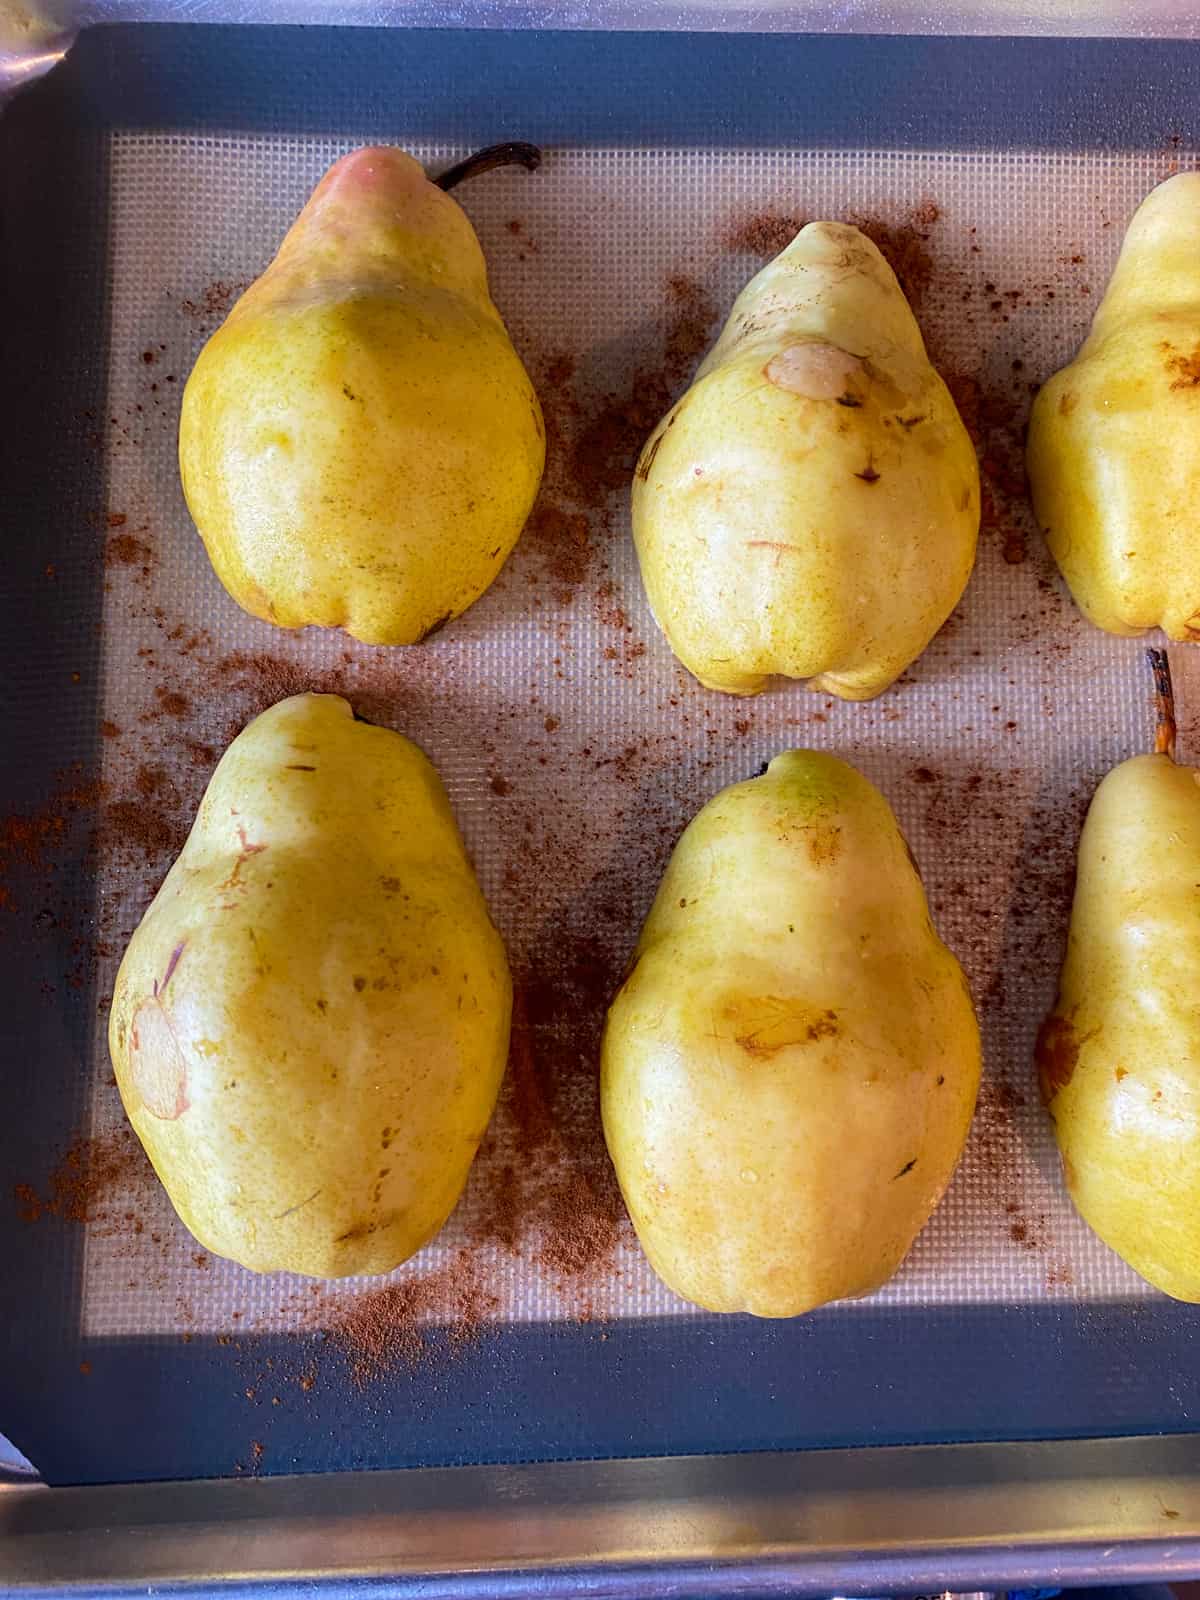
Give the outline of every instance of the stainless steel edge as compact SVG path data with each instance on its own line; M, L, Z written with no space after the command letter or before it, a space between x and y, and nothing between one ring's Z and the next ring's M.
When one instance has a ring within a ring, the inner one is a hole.
M1200 1440L1189 1435L1118 1440L937 1446L440 1469L90 1488L10 1490L0 1497L0 1593L84 1594L312 1589L356 1594L637 1596L970 1590L1040 1584L1194 1577L1200 1573Z
M41 0L70 8L60 20L74 27L117 21L340 24L370 26L825 32L898 34L1190 38L1200 33L1200 20L1194 0L945 0L761 0ZM0 0L0 8L17 5L21 0Z
M764 0L82 0L80 22L132 19L243 22L341 23L345 24L501 28L623 29L875 33L929 35L1055 35L1189 38L1200 32L1200 20L1194 0L945 0Z

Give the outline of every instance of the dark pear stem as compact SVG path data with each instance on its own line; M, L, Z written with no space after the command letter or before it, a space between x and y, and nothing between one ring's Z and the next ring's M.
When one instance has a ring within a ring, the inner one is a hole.
M1168 656L1165 650L1157 648L1148 648L1145 653L1154 677L1156 726L1155 737L1155 754L1165 754L1170 760L1175 761L1177 733L1173 687Z
M542 152L534 145L522 142L505 142L481 149L449 169L433 181L442 190L448 192L465 180L503 166L519 165L531 172L536 171L541 164Z

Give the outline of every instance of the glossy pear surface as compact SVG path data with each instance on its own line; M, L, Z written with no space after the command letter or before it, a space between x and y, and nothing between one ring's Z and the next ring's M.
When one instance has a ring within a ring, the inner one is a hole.
M109 1025L110 1052L125 1109L182 1220L203 1246L257 1271L284 1270L326 1277L390 1271L433 1237L455 1205L492 1111L506 1060L511 994L506 958L469 864L437 772L416 746L390 730L359 722L337 696L303 695L280 702L249 725L229 747L210 782L188 840L131 940L118 975Z
M1113 275L1079 355L1045 384L1034 402L1028 437L1028 469L1036 516L1078 606L1096 625L1118 635L1136 635L1156 626L1178 641L1200 636L1200 173L1180 173L1151 191L1131 222Z
M1094 795L1081 838L1069 939L1056 1005L1038 1040L1038 1060L1044 1097L1053 1119L1067 1184L1077 1209L1101 1238L1151 1284L1182 1300L1200 1302L1200 904L1200 774L1160 753L1126 760L1106 777Z
M633 969L610 1009L603 1044L601 1093L606 1139L630 1214L652 1267L676 1293L709 1310L784 1317L878 1288L892 1275L941 1197L963 1149L979 1085L981 1043L962 969L934 931L920 880L895 818L881 794L853 768L826 754L795 750L775 758L764 776L728 787L703 808L677 844L638 943Z
M776 674L808 681L812 689L852 700L879 695L920 654L960 599L973 565L979 521L978 471L973 447L947 389L927 357L919 328L893 273L874 245L853 226L812 222L744 289L690 389L662 420L642 452L633 486L633 527L645 588L656 618L679 659L704 685L738 695L755 694Z
M418 162L395 148L361 149L337 162L316 189L266 271L244 294L202 351L185 389L180 429L180 466L187 503L223 585L246 611L285 627L336 626L371 644L412 644L465 610L491 584L515 543L536 496L544 459L544 432L538 400L489 294L484 258L472 226L456 202L428 180Z

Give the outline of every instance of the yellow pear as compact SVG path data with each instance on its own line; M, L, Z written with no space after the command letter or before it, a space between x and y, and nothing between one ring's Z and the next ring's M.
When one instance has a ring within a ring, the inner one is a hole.
M957 604L973 566L980 518L976 455L949 393L927 357L919 328L893 273L875 246L853 226L812 222L743 291L690 389L661 422L643 450L633 485L633 528L645 586L654 615L679 659L706 686L743 696L759 692L773 674L805 680L818 692L862 700L882 693L922 651Z
M319 184L266 271L241 297L198 357L184 393L178 450L185 498L220 580L244 610L285 627L336 626L371 644L416 643L466 609L489 587L515 543L535 498L544 464L544 430L538 400L489 294L484 257L473 228L460 207L404 151L381 146L357 151L337 161Z
M858 771L830 755L797 749L774 758L764 776L726 788L704 807L677 843L637 946L633 968L610 1009L603 1043L601 1093L606 1140L629 1211L651 1265L675 1292L710 1310L782 1317L876 1289L892 1275L947 1187L967 1135L979 1083L981 1041L960 965L937 937L911 853L886 800Z
M1179 641L1200 635L1200 172L1176 174L1151 192L1132 219L1114 272L1086 340L1074 361L1049 380L1035 399L1028 436L1028 468L1036 517L1077 603L1090 620L1114 634L1135 635L1157 626Z
M1080 842L1069 938L1056 1005L1039 1035L1037 1055L1044 1098L1054 1123L1068 1189L1078 1210L1097 1234L1147 1281L1178 1299L1200 1303L1200 899L1200 770L1176 763L1165 653L1155 651L1162 706L1158 750L1124 761L1104 778L1091 803Z
M276 704L236 737L213 775L187 842L128 945L116 983L109 1028L110 1051L124 1106L179 1215L203 1246L257 1271L284 1270L326 1277L390 1271L434 1236L456 1203L494 1106L508 1050L511 988L505 953L470 867L438 775L417 746L390 730L359 722L339 696L301 695Z

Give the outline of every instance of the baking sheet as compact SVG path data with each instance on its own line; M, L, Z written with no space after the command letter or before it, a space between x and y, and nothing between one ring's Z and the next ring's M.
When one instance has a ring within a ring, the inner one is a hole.
M462 1204L441 1236L395 1277L405 1322L696 1315L655 1280L620 1216L594 1113L598 1027L678 830L709 796L789 745L828 747L856 762L890 797L922 868L940 932L965 964L984 1027L987 1078L971 1143L949 1194L896 1278L867 1305L1139 1298L1151 1292L1088 1232L1068 1204L1032 1074L1032 1039L1052 995L1069 901L1074 842L1090 790L1111 765L1149 744L1152 720L1139 644L1105 637L1076 616L1029 521L1020 496L1019 435L1029 390L1077 347L1136 202L1190 152L1126 154L553 150L540 174L496 173L459 192L488 254L493 292L543 398L552 452L540 509L498 583L465 618L419 649L377 651L331 634L288 635L243 616L214 579L180 496L174 452L179 395L192 359L239 289L260 270L321 171L354 140L122 133L111 140L109 416L95 421L107 472L103 795L97 914L101 995L108 995L122 946L182 838L219 750L252 713L289 691L330 687L420 742L440 768L518 980L514 1056L502 1103ZM784 685L749 703L707 694L678 668L647 613L628 535L629 454L677 392L740 287L798 221L827 216L867 219L891 250L914 294L929 344L979 434L990 507L974 578L955 616L899 686L871 705L845 705ZM331 1287L250 1275L199 1250L124 1137L99 1015L96 1025L89 1144L34 1201L88 1217L80 1316L85 1337L337 1326L380 1279ZM1186 753L1194 658L1173 652ZM412 145L395 135L434 170L464 152Z

